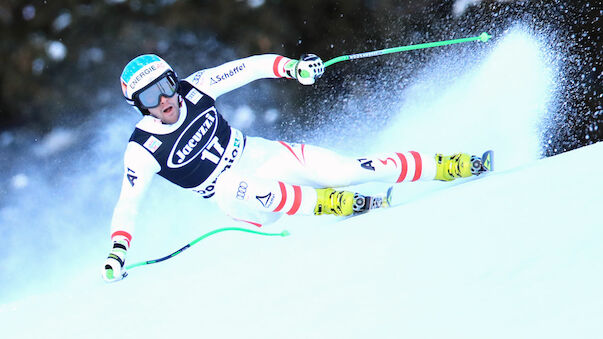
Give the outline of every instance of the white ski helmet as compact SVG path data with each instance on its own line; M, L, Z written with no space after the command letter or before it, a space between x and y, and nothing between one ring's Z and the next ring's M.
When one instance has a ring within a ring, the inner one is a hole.
M128 103L145 115L149 114L148 108L159 105L158 99L162 95L170 97L174 95L178 88L178 80L176 74L167 62L158 56L153 54L145 54L132 59L124 68L120 78L123 95ZM146 96L157 102L146 105L142 100L141 94L151 92Z

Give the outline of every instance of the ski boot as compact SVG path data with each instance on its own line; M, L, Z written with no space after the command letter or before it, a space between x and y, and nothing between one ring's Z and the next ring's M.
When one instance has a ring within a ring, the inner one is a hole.
M371 196L366 196L348 191L336 191L331 188L325 188L323 189L316 189L318 197L314 213L315 215L328 214L332 214L340 216L348 216L361 214L373 209L389 207L391 199L391 189L390 187L385 195Z
M441 154L436 154L436 173L435 180L450 181L456 178L463 178L481 174L492 170L492 151L488 151L483 154L481 158L477 156L464 153L459 153L449 156L444 156Z

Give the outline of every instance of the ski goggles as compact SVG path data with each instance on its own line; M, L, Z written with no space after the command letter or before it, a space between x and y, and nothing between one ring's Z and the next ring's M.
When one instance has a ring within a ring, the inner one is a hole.
M172 71L168 71L159 78L134 94L133 100L136 105L141 108L146 109L157 107L160 104L161 96L171 97L178 91L179 85L176 75Z

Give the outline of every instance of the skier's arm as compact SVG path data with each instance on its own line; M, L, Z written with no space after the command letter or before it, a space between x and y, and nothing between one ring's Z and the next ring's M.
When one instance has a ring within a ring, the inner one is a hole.
M283 78L298 79L301 83L306 85L314 83L314 79L321 76L324 69L322 62L316 55L304 55L301 60L295 60L275 54L263 54L249 57L229 62L219 66L199 71L184 79L203 92L215 99L223 94L243 86L255 80L266 78ZM313 60L305 60L309 58Z
M115 207L111 225L111 239L113 246L103 268L103 278L108 282L112 282L120 280L125 276L125 264L126 254L132 240L132 236L134 232L135 220L138 213L139 206L150 184L154 174L158 172L160 167L152 156L138 144L130 142L125 152L124 161L125 168L121 191L118 201Z

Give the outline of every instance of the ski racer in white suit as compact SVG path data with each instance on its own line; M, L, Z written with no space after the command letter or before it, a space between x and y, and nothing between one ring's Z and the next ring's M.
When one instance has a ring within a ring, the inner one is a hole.
M122 91L127 101L143 114L132 135L125 151L124 162L125 168L121 192L115 208L111 226L112 249L103 266L103 278L110 283L124 278L126 254L133 239L135 221L140 203L155 173L180 186L197 192L205 198L214 198L222 210L235 219L258 226L271 222L283 215L315 215L324 214L351 215L386 205L386 199L363 196L358 193L335 190L331 187L341 187L373 181L389 183L422 180L448 180L479 174L470 155L461 153L450 156L421 154L417 152L394 152L358 158L349 158L320 147L247 136L227 123L213 105L218 97L253 81L265 78L296 78L302 85L311 85L324 73L323 61L314 54L303 55L299 61L272 54L252 56L194 73L180 80L169 64L156 55L146 54L135 58L126 65L121 76Z

